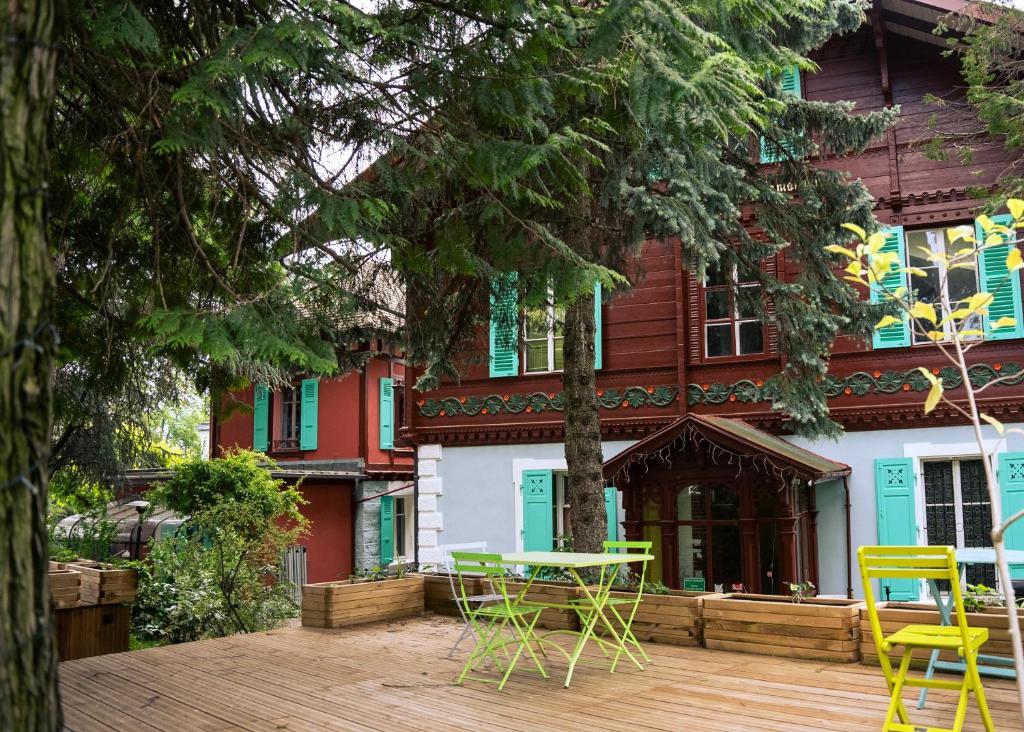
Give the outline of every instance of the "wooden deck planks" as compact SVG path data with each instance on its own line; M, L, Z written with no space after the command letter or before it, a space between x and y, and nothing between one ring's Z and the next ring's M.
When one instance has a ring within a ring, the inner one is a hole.
M504 691L475 681L458 688L452 682L468 652L468 642L453 661L445 658L461 627L451 619L434 617L336 630L295 628L65 662L60 667L67 730L86 732L104 729L178 732L183 728L217 732L240 729L249 732L333 730L480 730L543 732L585 727L622 732L629 730L730 732L734 730L878 730L888 700L880 669L853 664L834 664L649 643L644 645L654 662L642 672L623 661L614 676L601 666L579 665L569 690L562 689L566 661L558 654L543 659L552 679L527 671L523 660ZM998 730L1022 729L1010 683L986 679L985 684ZM914 716L910 692L906 696L914 722L933 725L950 723L956 698L951 692L931 691L926 709ZM972 702L966 730L982 729ZM589 655L595 664L602 660L596 652Z

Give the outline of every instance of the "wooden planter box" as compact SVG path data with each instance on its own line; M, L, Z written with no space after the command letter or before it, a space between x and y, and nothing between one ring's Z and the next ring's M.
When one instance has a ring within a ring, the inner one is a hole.
M418 574L399 579L342 581L302 585L301 621L304 626L323 628L336 628L415 615L424 610L424 578Z
M857 600L812 598L796 604L786 597L770 595L731 594L720 597L706 598L703 602L703 623L704 641L707 648L795 658L841 662L856 662L860 657L859 627L862 602Z
M878 603L877 607L883 634L888 635L910 624L939 624L940 618L937 608L931 603L890 602ZM989 628L989 639L980 649L981 654L1013 656L1005 608L988 607L978 612L968 612L968 626ZM871 665L878 665L877 649L866 606L860 610L861 624L861 648L862 662ZM931 654L930 649L915 649L912 664L919 668L925 667ZM959 660L953 652L944 651L940 655L941 660L954 661ZM1024 625L1024 609L1018 609L1018 616ZM952 623L956 624L956 613L951 616ZM902 647L895 649L901 657Z
M81 605L77 607L55 610L55 621L59 661L65 661L105 654L129 651L130 605L114 605Z
M565 604L580 597L579 587L575 584L567 582L534 581L525 597L526 601ZM579 630L578 616L575 610L568 608L548 608L543 610L537 623L537 627L555 630ZM524 586L526 582L507 582L506 587L509 596L515 596Z
M424 575L424 601L426 610L437 614L451 616L458 616L459 614L448 575L441 573ZM483 577L469 576L464 576L465 591L469 595L491 594L491 588L483 581ZM459 578L454 576L455 592L459 592Z
M724 597L721 593L672 590L667 594L644 594L634 617L631 629L638 640L685 646L700 646L702 641L703 616L703 604L706 599ZM611 598L635 599L635 593L627 591L613 591ZM626 619L631 608L627 605L619 605L615 609ZM603 635L602 629L597 630Z
M80 599L83 604L97 605L129 603L135 600L137 592L137 572L133 569L118 568L111 564L84 560L79 560L69 564L68 568L81 573L81 590Z
M65 564L50 562L49 574L48 578L53 608L71 608L78 605L80 598L82 574L74 569L69 569Z

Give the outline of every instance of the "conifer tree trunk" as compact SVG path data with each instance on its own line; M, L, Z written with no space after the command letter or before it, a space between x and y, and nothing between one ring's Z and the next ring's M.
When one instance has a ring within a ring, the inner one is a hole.
M579 296L566 310L563 348L564 358L563 385L565 401L565 454L568 474L567 489L570 509L573 550L579 552L601 552L607 533L607 520L604 503L600 422L596 395L594 294Z
M57 682L57 655L48 587L47 496L47 462L52 398L51 367L55 343L49 310L52 299L53 276L46 231L47 148L55 93L56 51L54 45L56 3L52 0L5 0L0 6L0 729L27 732L59 730L62 721Z

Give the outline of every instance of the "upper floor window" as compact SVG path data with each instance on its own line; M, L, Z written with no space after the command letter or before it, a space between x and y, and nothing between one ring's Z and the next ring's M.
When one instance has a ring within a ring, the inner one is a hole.
M1007 268L1006 261L1012 239L1003 243L991 242L969 260L962 258L952 267L947 266L940 255L951 256L968 244L948 241L948 227L919 229L907 231L900 225L883 228L884 244L880 251L891 254L906 267L893 267L880 281L870 287L870 298L873 303L885 302L902 287L916 300L934 305L941 322L926 330L942 334L934 336L940 340L952 338L952 323L941 323L943 315L947 311L943 304L944 298L954 310L964 300L982 291L994 296L985 313L971 316L962 326L962 330L980 331L986 340L998 340L1024 338L1020 274ZM902 347L932 342L932 338L904 314L897 321L872 332L872 344L875 349ZM1013 318L1016 325L994 329L991 325L1002 318ZM997 223L1007 227L1013 220L1008 214L991 217ZM976 238L982 242L986 235L976 223Z
M298 449L300 444L301 426L301 413L302 401L299 387L289 386L281 389L280 396L280 410L279 433L274 445L275 449Z
M722 267L717 265L708 270L703 291L705 357L721 357L765 353L764 327L759 316L763 303L758 276L754 271L743 267Z
M555 371L564 369L563 345L564 339L564 307L549 303L540 307L528 309L525 314L525 372Z

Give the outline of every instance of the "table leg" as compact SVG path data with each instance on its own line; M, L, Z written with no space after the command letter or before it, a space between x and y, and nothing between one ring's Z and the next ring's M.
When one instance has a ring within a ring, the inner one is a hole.
M596 592L592 593L575 569L569 570L579 585L591 611L585 622L576 645L569 659L569 668L564 686L568 688L576 665L587 642L593 634L597 622L601 621L613 639L616 650L616 660L620 653L624 653L638 668L643 669L642 665L627 648L624 641L603 612L621 565L615 565L610 573L606 571L607 567L602 568Z

